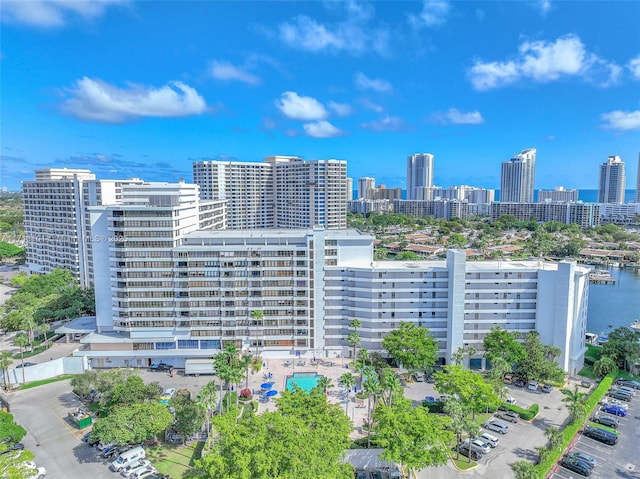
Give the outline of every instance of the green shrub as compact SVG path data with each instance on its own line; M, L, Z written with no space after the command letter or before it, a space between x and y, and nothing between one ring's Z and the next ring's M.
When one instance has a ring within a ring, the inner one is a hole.
M444 402L440 401L434 402L426 402L426 401L422 403L422 406L427 408L428 409L430 413L443 413L444 411Z
M504 410L509 410L515 412L524 420L528 421L534 418L538 413L539 409L539 405L536 403L532 404L528 409L525 409L515 405L504 403L500 408Z

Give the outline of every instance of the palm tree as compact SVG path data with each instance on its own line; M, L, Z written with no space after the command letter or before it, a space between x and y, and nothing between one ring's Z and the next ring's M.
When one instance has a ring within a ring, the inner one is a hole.
M333 387L332 381L329 377L324 376L319 379L316 387L320 388L326 396L327 392L327 388Z
M196 398L196 402L202 407L206 409L206 427L208 436L207 437L207 444L210 444L211 433L210 426L210 422L213 414L213 410L215 406L216 400L216 387L214 381L209 381L202 389Z
M583 417L587 410L585 402L587 395L584 393L578 391L578 385L575 385L574 391L566 389L562 389L561 392L567 396L561 400L570 404L566 407L568 407L570 414L570 422L572 423L578 420Z
M245 388L248 388L249 374L249 369L252 367L254 358L251 355L243 354L240 359L239 365L245 372Z
M386 392L387 396L385 400L386 405L391 408L392 406L392 399L394 394L402 389L400 381L391 368L388 367L383 369L380 379L380 384L383 391L383 399L384 397L384 392Z
M374 399L373 409L375 409L377 396L381 391L380 381L377 372L371 367L367 367L363 372L364 380L362 385L365 393L367 394L368 408L367 417L368 415L368 447L370 447L370 437L372 426L372 414L371 399Z
M544 429L544 433L549 442L549 449L553 449L562 445L563 440L562 435L563 437L562 431L558 428L550 426Z
M13 344L19 347L20 349L22 369L23 383L25 383L24 358L23 353L24 355L24 348L29 345L29 339L26 334L20 333L15 336L13 340Z
M339 379L339 384L346 389L345 415L348 415L349 391L354 387L356 382L355 378L352 373L344 373Z
M9 390L11 389L11 383L8 371L9 366L11 366L13 359L12 355L10 351L3 351L0 354L0 368L3 372L4 382L5 387Z
M360 349L357 354L357 358L355 361L355 368L354 368L357 372L362 373L367 366L371 363L371 355L367 349Z
M264 320L264 313L260 310L255 310L251 311L250 316L254 321L254 326L256 326L256 332L258 332L259 328L260 327L264 325L263 318ZM259 349L258 351L259 347L257 343L256 346L256 357L258 357Z
M356 356L356 347L361 344L361 339L358 333L358 329L363 325L360 320L355 318L350 321L349 326L355 330L348 335L347 342L353 347L353 351L352 356L355 360Z

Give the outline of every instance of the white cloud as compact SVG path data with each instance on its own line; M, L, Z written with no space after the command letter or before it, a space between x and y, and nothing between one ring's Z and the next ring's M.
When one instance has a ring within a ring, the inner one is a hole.
M601 118L605 123L601 126L606 129L625 130L640 130L640 110L632 111L623 111L618 110L603 114L602 113Z
M361 104L367 109L378 113L382 113L384 111L384 107L366 98L363 98L359 100L360 105Z
M126 89L119 88L97 79L84 77L75 83L74 87L66 91L72 96L64 102L63 109L73 115L84 120L117 123L142 117L179 117L203 113L207 108L205 100L198 93L195 89L181 82L175 81L159 88L147 87L132 84Z
M628 68L631 72L632 76L636 79L640 79L640 55L635 58L629 61L627 65Z
M450 10L450 5L448 1L444 0L424 0L421 13L417 15L409 15L409 21L414 28L429 27L434 27L445 23L446 19Z
M469 73L472 84L478 90L484 90L504 86L515 82L520 79L531 79L538 82L550 82L566 76L581 76L587 81L604 86L609 86L617 81L621 72L620 67L597 56L587 52L584 45L576 35L566 35L553 42L537 41L525 41L520 45L518 55L515 59L502 62L484 62L476 60Z
M540 13L544 18L552 9L552 2L549 0L534 0L530 5L534 8L540 11Z
M386 28L380 28L368 25L369 16L347 16L348 20L330 25L326 25L304 15L299 15L288 22L283 23L278 26L278 35L281 41L293 48L314 52L332 51L337 52L343 51L357 55L372 50L382 55L387 54L389 36Z
M374 79L368 78L365 74L361 72L357 72L354 77L354 82L357 88L362 89L368 89L373 90L379 92L387 92L392 90L392 85L387 81L379 79Z
M403 119L399 117L395 116L388 116L383 118L369 122L362 123L361 126L364 129L370 130L378 132L383 131L397 131L405 129L406 125Z
M20 23L33 26L47 28L64 26L74 16L80 16L86 20L101 16L110 5L128 3L128 0L2 0L2 20L11 23Z
M230 63L227 62L211 61L211 73L213 77L220 80L233 81L238 81L252 85L258 85L262 80L257 76L250 73L243 68L234 66Z
M455 108L448 109L448 111L434 114L433 116L436 121L445 124L452 124L456 125L469 124L475 125L484 123L484 119L479 111L463 112Z
M300 96L295 92L288 91L281 94L281 98L275 101L276 107L286 116L291 119L300 120L323 120L329 115L324 105L312 97Z
M342 134L342 131L327 121L322 119L321 121L317 121L303 124L303 127L308 136L316 138L328 138L338 136Z
M347 116L351 114L352 110L351 106L348 104L344 104L331 101L327 105L339 116Z

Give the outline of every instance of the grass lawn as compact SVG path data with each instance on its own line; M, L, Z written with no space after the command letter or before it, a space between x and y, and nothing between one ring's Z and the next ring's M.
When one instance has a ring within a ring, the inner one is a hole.
M460 454L460 459L457 460L454 458L455 454L452 456L452 460L457 469L463 471L470 469L476 466L478 464L474 461L469 462L468 463L469 459L461 455Z
M23 390L30 389L42 385L65 380L75 377L75 375L62 375L57 377L34 381L23 385L18 389Z
M146 457L159 472L169 475L173 479L179 479L183 477L184 473L191 469L194 465L193 460L199 458L205 443L196 443L187 446L163 445L147 448L146 453Z
M585 365L580 371L578 374L580 376L592 379L598 379L598 378L595 374L592 367L590 366Z

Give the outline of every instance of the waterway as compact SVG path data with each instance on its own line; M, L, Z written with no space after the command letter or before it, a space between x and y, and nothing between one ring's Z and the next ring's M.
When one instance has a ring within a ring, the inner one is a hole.
M587 323L587 331L600 335L602 333L607 334L612 329L629 326L636 319L640 319L640 270L610 268L609 272L616 281L615 284L590 284Z

